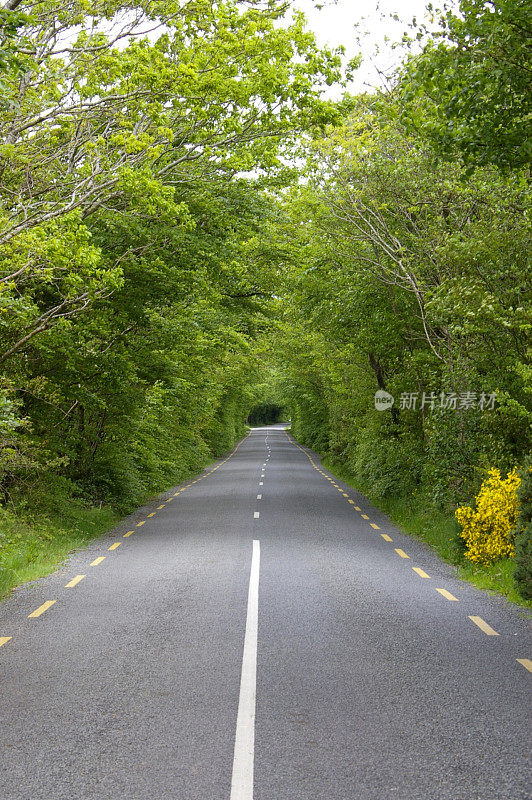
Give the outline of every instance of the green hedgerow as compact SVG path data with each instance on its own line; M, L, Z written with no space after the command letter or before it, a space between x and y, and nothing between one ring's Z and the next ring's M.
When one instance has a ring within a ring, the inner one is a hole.
M518 491L519 513L516 526L515 551L515 560L516 564L514 578L517 586L522 596L528 599L532 599L532 456L525 463L521 476L521 484Z

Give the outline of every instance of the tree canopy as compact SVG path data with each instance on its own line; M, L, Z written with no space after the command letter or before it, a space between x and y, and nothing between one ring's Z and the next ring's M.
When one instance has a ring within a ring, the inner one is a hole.
M463 0L435 15L435 30L419 29L421 50L408 56L386 90L328 101L324 90L347 79L340 49L319 48L302 15L281 0L20 0L13 0L0 11L0 482L6 503L52 485L91 501L126 509L230 448L249 421L290 416L299 439L349 467L361 485L385 497L423 491L427 502L444 508L472 498L487 469L520 467L530 444L531 413L529 217L530 19L522 0ZM394 396L384 411L375 407L375 392Z

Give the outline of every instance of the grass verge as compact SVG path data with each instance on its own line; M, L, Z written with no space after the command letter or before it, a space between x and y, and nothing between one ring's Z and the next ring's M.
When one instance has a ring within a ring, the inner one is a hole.
M78 499L65 498L64 507L56 509L52 512L31 514L23 509L0 508L0 598L9 592L12 588L25 582L42 577L54 571L65 558L74 550L83 547L92 539L104 533L115 525L120 516L108 507L100 508L86 505Z
M489 566L471 564L464 558L457 535L457 524L452 516L431 507L420 493L408 498L384 498L373 495L366 486L361 486L354 476L344 466L325 457L322 462L330 472L368 497L374 505L389 516L392 521L400 526L408 533L428 543L444 561L457 565L459 577L488 592L505 596L510 602L532 609L532 601L523 598L516 588L513 577L515 564L511 558L502 559Z

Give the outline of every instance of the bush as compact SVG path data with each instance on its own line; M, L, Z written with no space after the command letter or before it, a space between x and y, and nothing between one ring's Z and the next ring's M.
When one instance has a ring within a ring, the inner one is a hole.
M512 556L514 552L514 538L518 507L517 490L521 481L515 469L510 472L504 481L498 469L492 468L488 474L488 478L484 481L476 498L476 509L466 506L459 508L455 511L456 518L463 528L461 535L466 543L465 557L472 562L488 564L504 556Z
M532 599L532 458L529 458L522 472L521 484L518 491L519 513L516 527L515 546L515 558L516 566L514 576L517 587L524 598Z

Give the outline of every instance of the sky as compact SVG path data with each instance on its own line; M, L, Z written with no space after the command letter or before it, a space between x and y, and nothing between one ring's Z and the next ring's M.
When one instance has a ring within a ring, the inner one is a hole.
M315 32L320 45L344 45L348 59L362 52L363 62L355 76L354 82L350 90L356 92L383 85L378 70L387 72L400 61L399 51L391 49L392 42L400 40L414 16L419 23L425 18L425 7L430 0L381 0L377 2L354 0L319 0L324 7L320 10L316 6L316 0L294 0L294 5L305 13L311 29ZM395 22L388 17L395 12L402 22ZM357 40L363 31L367 33L359 44ZM376 57L374 51L378 45L380 52ZM390 42L386 44L385 37L389 37Z

